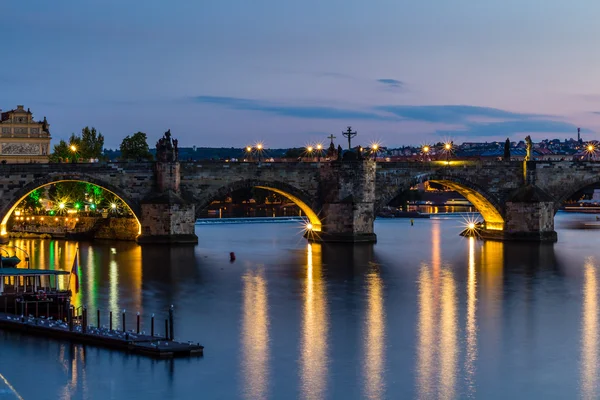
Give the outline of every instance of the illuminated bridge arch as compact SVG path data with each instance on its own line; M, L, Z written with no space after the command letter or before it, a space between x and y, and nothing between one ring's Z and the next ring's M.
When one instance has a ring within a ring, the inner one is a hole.
M0 234L4 236L7 232L6 228L9 219L13 212L22 201L32 192L37 189L63 182L80 182L93 184L111 193L121 200L129 209L134 216L138 225L138 234L141 234L140 211L140 205L128 198L120 188L85 174L77 174L75 175L48 175L30 182L21 188L13 194L11 199L1 204L0 209Z
M427 181L443 185L457 192L467 199L481 214L486 224L486 229L497 230L503 230L505 221L502 212L502 208L496 199L481 188L474 184L454 176L441 175L433 173L431 174L424 174L407 181L392 191L388 191L376 205L376 213L392 201L396 197L419 183Z
M278 181L246 180L240 180L229 184L211 192L202 197L201 201L196 201L196 215L197 219L201 215L202 211L206 210L214 200L224 198L230 193L242 189L257 188L271 191L285 197L294 203L302 210L309 220L313 231L321 231L322 222L315 210L317 208L314 203L313 197L303 191L296 188L286 183Z

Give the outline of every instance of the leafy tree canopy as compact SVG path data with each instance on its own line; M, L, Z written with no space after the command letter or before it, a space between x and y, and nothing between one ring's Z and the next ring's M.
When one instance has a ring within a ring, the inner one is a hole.
M79 136L72 134L68 141L61 140L54 148L53 152L49 158L51 162L75 162L88 161L91 159L98 159L102 157L104 138L102 134L97 132L95 128L84 127L81 136Z
M90 159L97 159L101 158L103 150L104 141L104 137L101 133L97 132L94 127L90 128L86 126L86 127L82 129L78 152L79 152L81 158L89 160Z
M121 159L126 160L134 160L138 161L147 160L152 160L153 157L149 150L149 147L147 141L147 135L142 132L138 132L130 136L125 137L122 142L120 146L121 155Z

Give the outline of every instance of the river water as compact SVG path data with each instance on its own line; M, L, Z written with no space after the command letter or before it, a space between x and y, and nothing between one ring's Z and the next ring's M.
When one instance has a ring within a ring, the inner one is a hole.
M278 224L203 225L197 227L200 244L194 247L140 247L131 242L79 243L80 290L73 302L102 310L101 324L108 324L108 310L118 315L125 308L131 326L136 312L140 312L145 330L151 313L157 313L157 330L162 333L168 305L175 305L175 338L205 345L205 357L164 361L0 331L0 398L47 399L326 399L433 398L534 399L599 398L600 324L598 312L600 289L600 230L568 229L566 222L574 218L589 219L594 216L557 215L559 242L553 245L484 242L458 236L464 221L460 218L417 219L413 227L408 220L376 220L377 245L351 246L306 244L296 223ZM13 244L30 251L33 265L70 270L78 243L61 241L13 240ZM230 251L236 252L237 261L229 263Z

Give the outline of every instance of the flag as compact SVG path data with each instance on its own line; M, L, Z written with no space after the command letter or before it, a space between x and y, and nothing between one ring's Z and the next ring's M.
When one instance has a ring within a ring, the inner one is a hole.
M78 267L78 250L77 248L73 264L71 271L71 274L74 275L75 279L75 293L79 293L79 286Z

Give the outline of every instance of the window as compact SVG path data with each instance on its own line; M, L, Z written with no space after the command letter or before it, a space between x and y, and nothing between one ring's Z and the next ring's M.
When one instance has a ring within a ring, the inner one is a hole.
M39 128L31 128L31 134L39 134Z
M14 134L26 134L27 132L27 128L15 128L14 132L16 133Z
M10 134L11 132L9 127L3 127L2 130L2 134Z

